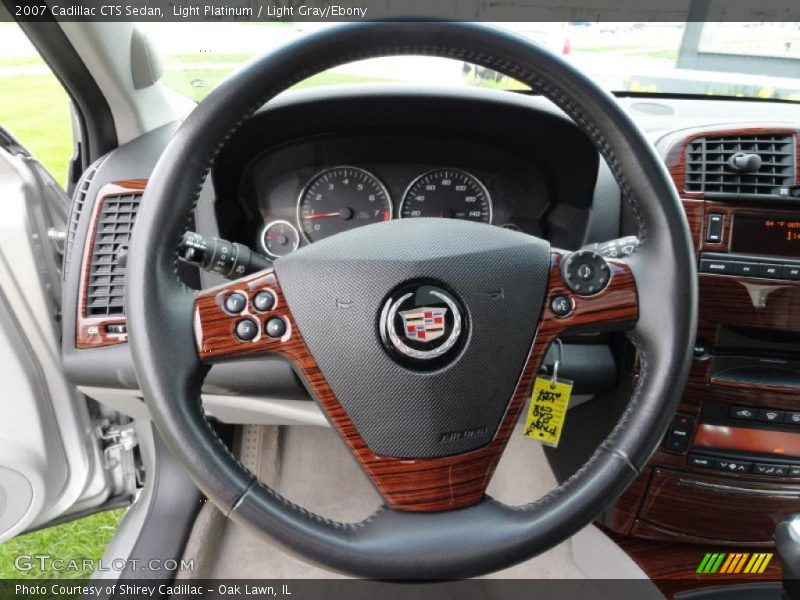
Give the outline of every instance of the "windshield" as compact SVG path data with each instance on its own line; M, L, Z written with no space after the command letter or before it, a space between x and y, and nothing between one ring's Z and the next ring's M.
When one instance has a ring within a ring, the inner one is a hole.
M575 21L563 23L502 23L496 24L540 43L580 68L607 89L616 92L707 95L800 101L800 23L601 23ZM160 51L165 68L162 81L169 87L197 101L248 60L269 50L330 25L319 23L218 23L140 23L140 27ZM512 89L525 87L493 71L450 60L415 57L392 57L348 64L303 82L301 86L349 83L407 82L425 84L466 85Z

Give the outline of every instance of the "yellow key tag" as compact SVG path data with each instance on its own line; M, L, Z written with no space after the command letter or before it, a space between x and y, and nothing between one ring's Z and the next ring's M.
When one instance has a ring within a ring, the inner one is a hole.
M573 385L572 381L539 376L535 380L531 400L525 424L524 435L553 447L557 447L561 436Z

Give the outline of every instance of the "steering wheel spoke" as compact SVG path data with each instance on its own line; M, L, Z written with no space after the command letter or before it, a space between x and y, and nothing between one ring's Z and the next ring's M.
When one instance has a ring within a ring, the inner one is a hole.
M592 330L625 327L635 322L638 314L637 294L632 272L623 260L609 259L610 278L603 290L590 296L576 295L565 283L564 262L569 254L554 249L551 253L546 299L539 323L525 362L499 425L485 445L474 450L441 457L412 458L391 456L371 450L326 379L301 334L275 272L270 269L200 293L195 300L194 323L198 354L205 363L267 353L281 354L291 361L332 423L337 429L390 508L403 511L422 512L448 510L470 506L482 500L488 483L522 409L547 348L560 335L567 331ZM571 307L568 314L562 314L552 305L561 297L567 297ZM238 328L243 321L250 321L256 331L249 340ZM281 330L270 335L269 322L280 320Z
M203 362L210 363L253 355L277 352L293 355L302 342L296 334L296 328L272 268L201 292L195 297L193 320L197 354Z
M624 259L610 258L582 261L581 252L572 253L554 249L551 256L551 267L547 295L537 336L537 344L548 344L561 334L568 332L572 333L617 330L623 330L633 327L638 319L639 309L638 291L633 271ZM572 276L580 281L581 274L587 275L585 280L598 281L597 288L589 291L586 283L571 283ZM591 268L599 272L596 276L588 272ZM586 271L580 268L592 264ZM567 264L572 258L572 264Z

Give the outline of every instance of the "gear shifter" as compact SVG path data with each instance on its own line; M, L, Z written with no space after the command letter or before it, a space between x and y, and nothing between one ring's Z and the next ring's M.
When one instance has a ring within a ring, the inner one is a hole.
M789 600L800 600L800 514L790 517L777 526L774 535L777 551L783 566L783 579L784 599Z

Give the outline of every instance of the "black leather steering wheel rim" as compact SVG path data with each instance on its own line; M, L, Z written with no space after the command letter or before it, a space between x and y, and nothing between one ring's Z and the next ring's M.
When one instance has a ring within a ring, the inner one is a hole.
M553 547L589 523L623 491L639 473L667 429L687 377L696 326L697 291L694 252L677 193L658 155L612 96L561 59L525 39L484 26L460 23L392 23L347 24L304 38L254 62L217 88L186 119L161 157L149 181L132 240L127 279L127 305L130 341L139 381L159 432L204 493L233 520L264 534L303 557L354 575L379 578L461 578L498 570ZM345 62L402 53L454 58L494 69L531 86L567 113L595 144L610 167L638 222L640 246L629 261L639 286L639 320L630 337L640 353L640 375L632 399L616 428L578 472L547 496L525 507L507 507L489 498L472 507L449 512L418 514L382 510L360 524L343 524L329 521L293 504L262 484L230 453L205 420L200 403L200 391L206 368L197 357L191 317L195 293L182 285L176 271L176 251L213 160L234 131L266 101L301 80Z

